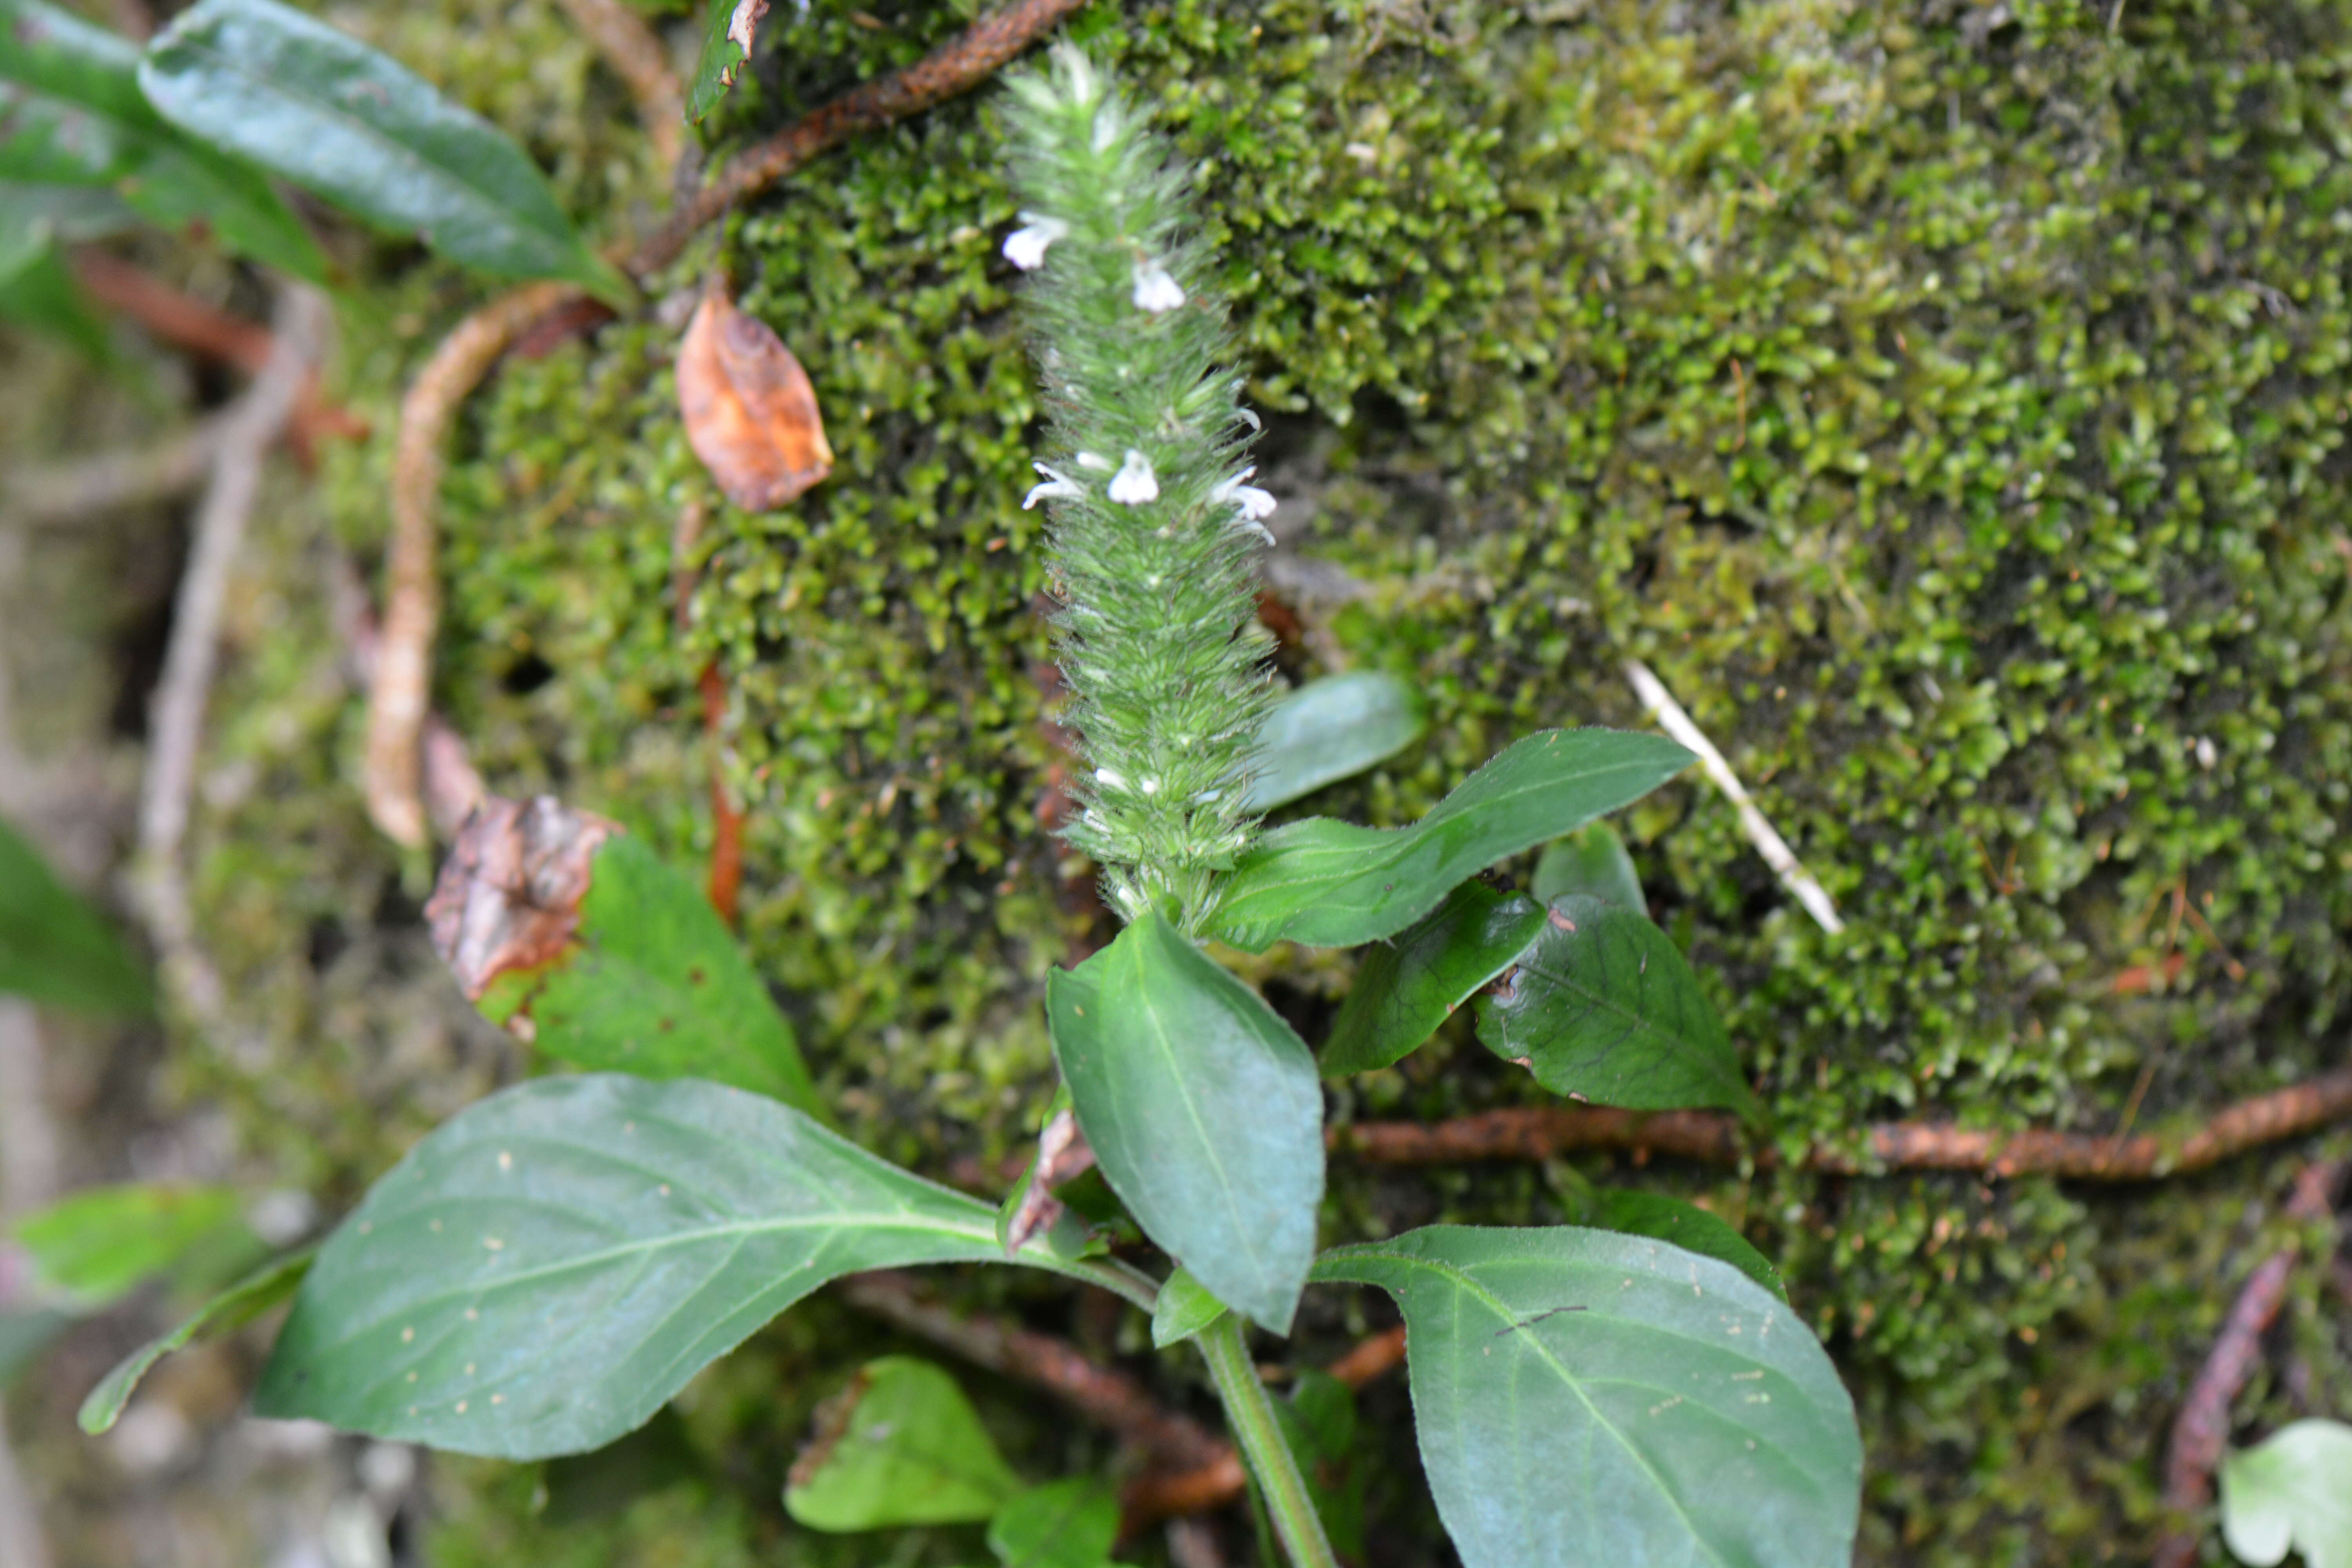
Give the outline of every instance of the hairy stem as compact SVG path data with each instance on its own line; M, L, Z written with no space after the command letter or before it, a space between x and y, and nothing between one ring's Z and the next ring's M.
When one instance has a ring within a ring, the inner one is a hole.
M1296 1568L1337 1568L1337 1560L1326 1536L1303 1475L1277 1422L1268 1396L1246 1349L1238 1318L1229 1312L1198 1336L1232 1429L1260 1489L1286 1552Z

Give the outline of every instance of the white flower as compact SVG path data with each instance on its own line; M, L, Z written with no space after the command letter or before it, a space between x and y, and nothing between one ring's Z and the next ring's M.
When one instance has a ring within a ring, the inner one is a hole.
M1143 504L1156 500L1160 492L1152 467L1148 458L1139 450L1131 448L1127 451L1124 464L1110 482L1107 493L1111 500L1129 506Z
M1026 226L1009 235L1003 246L1003 255L1021 270L1033 270L1043 265L1048 247L1069 235L1069 226L1062 220L1025 212L1021 215Z
M1235 409L1237 416L1248 425L1254 432L1263 432L1263 420L1251 409L1244 407Z
M1235 505L1238 512L1238 522L1269 545L1276 542L1274 537L1262 521L1276 510L1276 500L1266 490L1248 485L1245 481L1255 475L1256 468L1251 466L1221 484L1211 492L1213 501Z
M1126 779L1118 773L1108 768L1097 768L1094 773L1097 781L1107 787L1114 789L1124 789L1128 787Z
M1146 260L1137 263L1134 277L1133 302L1137 308L1150 313L1160 313L1179 308L1184 304L1186 297L1181 288L1157 260Z
M1108 458L1089 451L1081 450L1076 454L1076 460L1080 467L1097 471L1108 472L1115 467Z
M1031 510L1040 500L1080 499L1087 493L1085 487L1043 463L1033 463L1033 468L1046 478L1046 482L1033 487L1024 500L1023 510Z

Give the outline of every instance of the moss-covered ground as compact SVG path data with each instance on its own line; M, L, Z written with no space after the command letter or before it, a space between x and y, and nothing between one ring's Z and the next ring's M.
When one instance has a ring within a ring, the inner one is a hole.
M2352 6L2338 0L1786 0L1102 4L1076 20L1196 162L1283 507L1279 580L1307 630L1294 668L1390 668L1428 692L1428 740L1306 809L1404 822L1503 743L1540 725L1641 721L1620 665L1644 658L1717 742L1852 923L1830 938L1783 896L1719 798L1694 779L1634 809L1626 825L1657 913L1706 973L1789 1150L1894 1116L2099 1131L2171 1124L2342 1062L2352 896L2352 545L2343 429L2352 384ZM721 766L748 815L744 931L846 1117L870 1143L935 1173L1016 1145L1049 1088L1041 978L1087 931L1036 809L1046 768L1038 514L1020 511L1034 403L998 244L1013 217L985 94L855 142L730 219L669 280L681 294L715 268L791 342L814 379L839 464L825 485L771 516L727 508L685 447L668 374L674 309L509 364L469 407L444 506L448 600L436 695L502 794L544 789L621 818L683 862L710 846L698 672L715 658L730 691ZM1336 1165L1326 1233L1347 1237L1440 1216L1557 1220L1601 1181L1651 1182L1706 1201L1778 1259L1857 1391L1871 1462L1862 1557L1877 1564L2137 1561L2155 1536L2161 1432L2294 1167L2321 1139L2151 1188L1621 1166L1606 1157L1398 1175ZM271 1168L341 1200L438 1115L520 1064L462 1020L416 938L424 874L367 836L353 804L357 729L308 523L279 530L251 590L274 598L223 692L220 752L244 787L217 793L204 826L212 939L278 1043L265 1056L190 1055L185 1092L229 1098ZM846 1563L782 1521L776 1484L853 1322L816 1311L771 1331L694 1389L680 1433L700 1479L577 1522L531 1513L537 1472L445 1469L436 1563ZM626 230L660 194L617 88L546 7L442 4L346 18L531 141L592 226ZM952 32L960 7L916 3L882 16L824 0L773 12L774 47L709 131L722 151ZM379 542L390 416L403 374L479 286L417 267L350 328L346 389L378 437L331 460L327 527L364 555ZM1341 1115L1436 1117L1537 1095L1454 1028L1430 1051L1339 1090ZM2352 1405L2345 1311L2302 1286L2281 1334L2282 1377L2241 1402L2246 1431ZM1290 954L1252 971L1313 1040L1345 979L1344 961ZM1104 1452L977 1378L1021 1460L1042 1476ZM1444 1562L1413 1486L1374 1486L1391 1510L1380 1562ZM1401 1386L1370 1397L1382 1473L1411 1474ZM1309 1317L1307 1359L1333 1354L1368 1306L1335 1297ZM898 1542L889 1562L954 1562L975 1540Z

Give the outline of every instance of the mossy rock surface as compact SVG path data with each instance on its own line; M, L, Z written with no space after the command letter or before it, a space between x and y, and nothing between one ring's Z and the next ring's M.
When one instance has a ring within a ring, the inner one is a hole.
M1851 922L1829 937L1784 895L1719 797L1694 776L1633 810L1625 825L1655 909L1721 1002L1788 1152L1896 1116L2100 1131L2168 1124L2341 1063L2352 875L2352 595L2342 432L2352 383L2352 5L2313 3L1465 4L1095 5L1074 21L1180 142L1223 261L1283 538L1273 575L1306 630L1288 668L1390 668L1429 692L1427 742L1307 809L1402 823L1512 738L1547 724L1642 722L1621 666L1645 659L1720 746ZM710 844L700 671L725 677L719 766L748 815L745 933L845 1115L870 1143L933 1173L1014 1146L1048 1089L1041 982L1093 921L1038 813L1049 774L1039 514L1021 511L1036 403L999 243L1013 219L985 93L854 142L733 216L668 279L675 300L719 269L808 366L839 458L832 479L786 510L755 517L728 508L686 447L668 371L677 313L653 310L503 370L470 405L444 500L446 613L436 694L501 793L554 790L692 861ZM1589 1183L1639 1179L1702 1197L1777 1258L1859 1392L1872 1466L1864 1556L1883 1563L2137 1559L2154 1537L2160 1434L2302 1145L2167 1185L2103 1194L2043 1181L1613 1170L1608 1159L1402 1174L1335 1167L1333 1237L1445 1216L1543 1222L1580 1212ZM247 662L232 700L258 718L228 736L273 782L212 820L211 897L250 916L222 937L257 984L317 988L259 899L309 887L312 919L404 927L420 887L358 831L347 791L357 720L349 694L305 702L301 658ZM450 89L532 135L594 227L620 229L659 189L593 61L529 5L499 17L551 44L526 91L503 51L441 61ZM719 153L950 35L961 14L926 4L880 20L827 1L772 13L772 51L710 128ZM352 334L353 396L379 412L377 442L337 460L336 525L363 547L378 535L390 409L404 370L470 300L462 279L411 271L403 307ZM1454 1029L1418 1058L1340 1089L1344 1114L1434 1117L1539 1097ZM2345 1340L2307 1296L2293 1310L2305 1392L2256 1388L2250 1421L2352 1403ZM1314 1040L1346 978L1344 960L1288 954L1251 971ZM362 1180L427 1114L316 1136L322 1180ZM277 797L330 795L340 823L289 845ZM445 1047L478 1084L519 1068L451 1022ZM750 1362L779 1377L824 1362L782 1330ZM1334 1300L1307 1331L1332 1349L1357 1308ZM320 1028L316 1001L282 1009L290 1038Z

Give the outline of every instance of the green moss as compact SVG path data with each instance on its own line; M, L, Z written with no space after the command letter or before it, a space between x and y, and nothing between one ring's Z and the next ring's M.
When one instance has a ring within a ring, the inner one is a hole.
M1319 656L1399 669L1428 689L1434 722L1424 746L1313 805L1384 823L1408 819L1509 738L1549 722L1640 722L1618 665L1643 657L1718 742L1853 924L1830 939L1787 901L1711 791L1682 783L1629 815L1645 884L1717 992L1790 1151L1890 1116L2106 1131L2189 1117L2338 1060L2352 856L2343 841L2352 746L2342 426L2352 373L2340 214L2352 195L2352 9L2335 2L2079 5L1454 7L1277 2L1092 6L1075 27L1116 58L1192 158L1219 245L1295 552L1357 579L1361 596L1307 606ZM727 508L683 445L666 363L675 329L638 320L505 371L473 404L445 502L448 603L437 692L498 789L554 788L692 858L709 843L697 673L714 658L726 676L725 775L750 812L745 934L792 1000L815 1065L868 1140L929 1170L1011 1144L1045 1089L1039 979L1079 932L1034 809L1053 754L1040 729L1037 517L1021 512L1034 405L996 246L1012 218L985 99L960 100L817 163L741 216L671 281L719 266L808 364L839 457L833 479L781 514ZM1776 1255L1862 1393L1873 1461L1870 1558L1927 1563L2145 1554L2161 1422L2258 1238L2225 1222L2278 1190L2284 1164L2254 1158L2189 1184L2105 1195L2039 1182L1652 1173L1712 1202ZM345 820L288 844L276 802L236 815L206 876L223 911L289 887L360 923L391 871L350 820L351 696L302 704L293 666L252 673L236 700L299 718L275 777ZM778 8L776 58L723 125L746 137L953 29L944 7L873 31L826 0L798 20ZM1336 1175L1333 1235L1452 1215L1544 1220L1558 1184L1610 1176L1606 1160L1555 1169ZM1355 1111L1435 1116L1534 1095L1480 1051L1437 1049L1346 1091ZM354 384L383 436L400 373L464 295L429 272L355 341ZM1343 961L1294 954L1264 973L1308 1025L1345 979ZM358 540L380 527L383 439L337 474L341 527ZM604 128L548 154L593 204L628 187ZM2345 1396L2346 1351L2306 1303L2294 1333L2315 1387ZM574 74L494 109L534 127L609 84ZM239 950L263 973L284 950L258 903ZM304 1037L363 1026L310 999L295 1007ZM2308 1397L2263 1387L2245 1407L2273 1419Z

